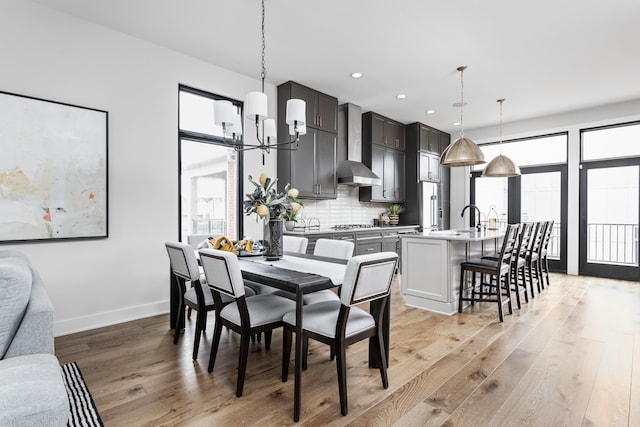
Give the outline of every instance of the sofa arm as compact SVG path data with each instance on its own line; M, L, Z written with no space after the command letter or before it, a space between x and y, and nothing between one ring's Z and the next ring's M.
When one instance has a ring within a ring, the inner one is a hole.
M31 294L23 319L5 355L6 358L30 354L47 353L54 354L53 321L53 307L43 283L37 271L32 268L33 280Z

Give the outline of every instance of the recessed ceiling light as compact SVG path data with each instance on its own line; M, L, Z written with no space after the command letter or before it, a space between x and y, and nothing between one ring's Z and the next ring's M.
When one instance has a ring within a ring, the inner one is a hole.
M404 94L399 94L395 97L398 99L405 99L406 97L406 95Z
M357 79L363 77L363 74L359 72L353 72L351 75L352 78Z
M462 124L459 122L453 122L452 125L455 126L459 126Z
M434 109L430 109L425 111L427 115L428 114L435 114L436 111Z

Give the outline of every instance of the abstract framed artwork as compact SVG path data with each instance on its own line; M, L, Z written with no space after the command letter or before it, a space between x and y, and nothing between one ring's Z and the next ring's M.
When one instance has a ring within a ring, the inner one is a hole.
M0 242L43 241L108 237L108 112L79 106L4 92L0 92Z

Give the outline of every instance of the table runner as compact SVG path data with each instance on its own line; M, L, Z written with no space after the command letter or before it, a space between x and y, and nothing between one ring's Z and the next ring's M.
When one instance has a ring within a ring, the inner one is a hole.
M339 286L343 282L346 270L346 265L313 259L285 255L280 260L274 261L267 260L258 257L254 258L242 258L245 260L256 262L280 268L306 273L321 275L329 278L334 285Z

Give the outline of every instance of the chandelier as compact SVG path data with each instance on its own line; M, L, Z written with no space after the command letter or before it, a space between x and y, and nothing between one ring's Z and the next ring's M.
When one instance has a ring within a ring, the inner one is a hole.
M464 136L464 124L463 120L464 98L464 94L463 73L467 66L461 66L456 69L460 72L461 84L460 121L461 130L459 138L453 143L448 145L442 153L440 160L440 165L447 167L468 166L485 163L484 156L479 147L471 140Z
M275 149L293 151L297 150L299 142L299 136L306 133L305 119L306 115L306 103L300 99L289 99L286 104L286 122L289 127L289 140L282 142L277 142L276 123L274 119L268 118L267 106L268 102L267 96L264 92L266 74L265 59L265 2L262 0L262 28L261 83L262 81L261 92L251 92L247 94L245 102L246 119L255 125L257 144L250 144L243 141L242 120L239 112L234 110L233 104L226 100L214 101L214 121L216 125L222 126L224 140L230 139L231 144L236 151L242 151L258 149L262 151L264 162L264 154L269 153L271 149Z

